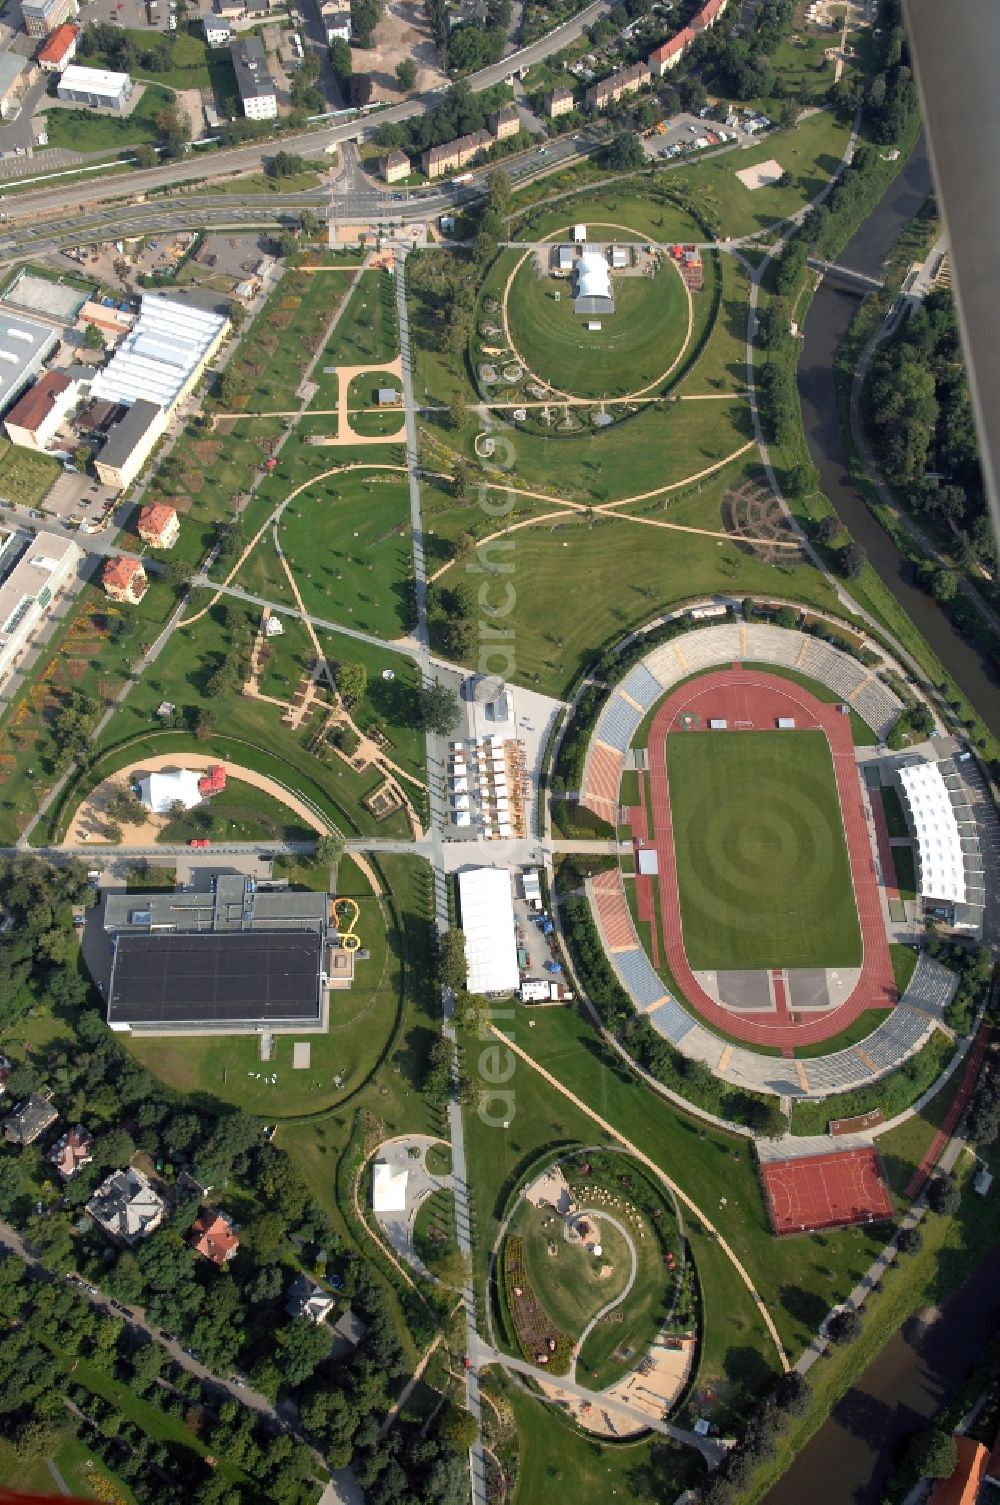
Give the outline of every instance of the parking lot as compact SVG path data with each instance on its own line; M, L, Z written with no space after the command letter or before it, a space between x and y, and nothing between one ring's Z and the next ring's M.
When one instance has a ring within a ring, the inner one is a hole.
M747 129L750 116L732 114L720 119L710 110L705 114L697 115L682 113L665 122L663 132L654 131L645 137L642 144L648 157L655 158L679 157L705 148L728 144L748 146L761 138L762 130ZM694 143L705 142L705 147L699 147Z

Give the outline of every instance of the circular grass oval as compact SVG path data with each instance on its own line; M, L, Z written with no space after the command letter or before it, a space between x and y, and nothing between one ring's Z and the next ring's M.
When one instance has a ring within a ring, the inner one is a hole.
M507 298L507 320L513 346L530 373L558 391L583 398L620 397L649 388L666 375L682 353L689 336L689 295L674 264L663 261L654 275L631 274L612 277L615 312L592 317L601 330L587 330L588 317L574 312L573 280L540 274L534 254L527 254L512 277Z

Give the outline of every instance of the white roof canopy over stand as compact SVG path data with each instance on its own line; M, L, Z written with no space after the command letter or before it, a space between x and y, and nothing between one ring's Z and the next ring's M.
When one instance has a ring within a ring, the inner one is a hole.
M458 873L461 924L466 943L467 983L470 992L479 994L512 992L517 988L519 979L510 875L506 869L478 868Z
M922 763L899 769L899 778L909 811L916 838L919 860L918 886L921 895L953 903L965 903L967 895L964 862L955 811L938 765L933 763Z

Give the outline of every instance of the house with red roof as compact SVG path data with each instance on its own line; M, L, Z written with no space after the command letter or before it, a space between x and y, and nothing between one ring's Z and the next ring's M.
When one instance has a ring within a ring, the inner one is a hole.
M975 1505L988 1468L990 1455L985 1445L966 1436L957 1435L955 1439L957 1454L956 1468L948 1478L937 1480L931 1492L927 1505Z
M179 536L179 522L176 509L169 504L158 502L143 506L140 513L138 524L139 537L150 547L167 549L173 547Z
M37 450L45 450L78 395L78 384L59 371L49 371L42 375L19 399L4 418L4 426L12 443Z
M106 593L111 600L136 605L140 603L148 587L148 579L140 560L118 556L107 561L102 574L102 583Z
M221 765L213 765L198 780L198 791L204 798L224 791L227 777L225 767Z
M200 1254L221 1268L236 1255L240 1242L232 1219L222 1212L207 1208L202 1210L191 1229L193 1247Z
M59 1138L50 1150L48 1158L64 1181L68 1181L92 1161L93 1135L81 1125L77 1125Z
M685 28L652 52L648 59L648 65L653 77L662 77L679 63L685 51L695 39L695 33L689 26Z
M75 56L80 33L78 27L68 23L62 23L50 34L37 55L36 61L43 71L60 74Z

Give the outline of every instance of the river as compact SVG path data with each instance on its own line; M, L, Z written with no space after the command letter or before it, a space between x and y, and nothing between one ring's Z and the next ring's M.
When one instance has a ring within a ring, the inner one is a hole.
M857 297L824 284L817 290L804 325L798 381L806 439L821 478L822 489L856 540L865 548L871 563L994 734L1000 737L1000 679L988 656L961 635L932 599L914 583L912 567L871 513L849 477L836 398L834 364L837 350L858 307ZM923 135L883 200L836 259L844 265L875 276L906 223L915 215L932 189L931 171Z
M765 1500L768 1505L881 1505L883 1484L893 1471L909 1437L924 1426L955 1393L989 1344L1000 1320L1000 1250L995 1250L980 1264L967 1282L948 1300L935 1320L925 1323L914 1317L893 1337L855 1385L844 1394L831 1415Z

